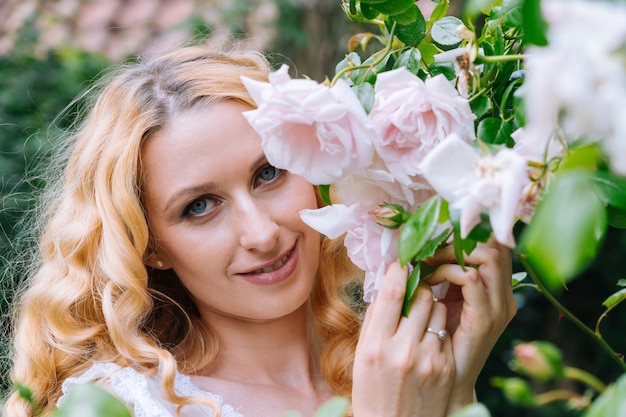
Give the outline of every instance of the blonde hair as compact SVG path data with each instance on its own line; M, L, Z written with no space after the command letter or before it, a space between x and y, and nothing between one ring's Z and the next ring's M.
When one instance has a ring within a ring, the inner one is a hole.
M259 53L215 52L202 47L186 47L158 58L123 67L103 81L101 91L82 125L72 137L72 148L59 184L56 198L46 202L45 224L39 246L39 260L19 299L14 341L12 379L30 388L47 416L52 412L61 393L61 384L66 379L84 372L96 361L110 361L149 374L162 373L164 398L180 406L191 403L204 403L215 407L209 399L180 397L174 393L173 382L176 371L189 372L212 364L219 351L218 341L206 324L202 322L189 295L173 273L148 269L144 262L153 247L141 199L142 178L140 156L143 142L178 113L200 103L213 103L223 100L235 100L254 106L239 76L265 80L270 67ZM337 395L350 395L352 364L360 323L358 315L350 308L345 289L361 274L349 261L341 242L325 239L322 244L322 259L311 300L315 326L323 343L320 366L331 387ZM5 412L12 417L33 415L25 403L14 392L5 404ZM170 326L174 319L181 326Z

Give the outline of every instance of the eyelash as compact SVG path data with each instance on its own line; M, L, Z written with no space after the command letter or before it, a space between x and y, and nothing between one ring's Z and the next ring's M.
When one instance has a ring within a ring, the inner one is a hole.
M270 164L266 164L259 169L255 174L254 181L254 186L261 186L265 184L271 184L281 178L285 175L287 171L280 169L276 168ZM205 195L207 196L201 196L193 200L188 204L185 207L182 214L182 217L187 217L200 218L206 215L207 209L205 208L202 213L195 214L191 212L193 205L201 201L205 202L212 201L214 206L219 205L219 201L216 197ZM263 172L264 172L269 168L275 169L275 174L273 178L266 180L260 178ZM257 182L263 182L263 184L257 185ZM210 206L210 203L205 206Z

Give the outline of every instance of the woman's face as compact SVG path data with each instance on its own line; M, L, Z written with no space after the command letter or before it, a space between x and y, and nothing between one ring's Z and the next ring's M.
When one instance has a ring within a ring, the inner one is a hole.
M267 162L258 136L241 114L250 108L232 101L227 101L208 107L200 105L175 117L165 128L148 138L142 150L142 162L146 209L151 231L157 243L156 255L148 261L153 265L160 259L162 269L172 268L192 295L204 319L215 320L227 317L250 321L266 321L289 314L304 304L308 297L319 263L320 235L301 222L298 212L306 208L316 208L316 196L313 186L300 177L275 168Z

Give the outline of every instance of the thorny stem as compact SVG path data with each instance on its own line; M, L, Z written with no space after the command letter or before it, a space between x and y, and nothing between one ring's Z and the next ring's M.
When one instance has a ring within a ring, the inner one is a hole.
M542 280L538 276L536 272L531 268L524 254L517 253L519 260L533 281L537 286L537 290L556 308L575 325L599 344L606 353L626 372L626 364L608 344L603 338L587 326L555 298L545 286Z
M606 309L602 314L597 321L595 329L595 333L600 337L601 337L600 326L601 323L608 314L616 307L621 303L617 302Z

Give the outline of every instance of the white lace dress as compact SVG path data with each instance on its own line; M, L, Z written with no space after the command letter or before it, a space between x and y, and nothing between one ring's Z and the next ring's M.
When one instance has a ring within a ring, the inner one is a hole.
M62 385L62 396L58 403L61 404L67 394L78 384L96 381L105 381L106 385L128 406L134 417L176 417L176 406L162 398L160 394L161 380L158 375L148 376L142 374L129 367L121 367L113 363L97 362L89 370L79 377L68 378ZM188 376L177 373L175 380L175 390L178 395L192 395L209 397L218 403L221 407L221 416L226 417L244 417L229 405L224 404L221 396L202 390L195 385ZM190 405L182 408L181 417L212 416L214 411L209 407L200 405Z

